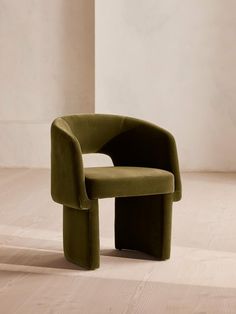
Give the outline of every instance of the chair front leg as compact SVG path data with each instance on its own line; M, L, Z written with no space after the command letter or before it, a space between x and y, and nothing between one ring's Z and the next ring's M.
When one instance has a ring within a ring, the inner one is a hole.
M98 200L93 200L91 209L86 210L78 209L70 208L72 207L63 206L63 238L64 254L67 260L75 264L88 269L93 269L98 268L100 263L99 246L99 228L98 205Z

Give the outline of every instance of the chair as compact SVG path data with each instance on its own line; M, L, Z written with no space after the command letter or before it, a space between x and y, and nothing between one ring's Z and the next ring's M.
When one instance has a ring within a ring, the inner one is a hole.
M67 260L82 267L89 269L99 268L99 238L98 199L115 197L115 248L120 249L126 249L139 250L149 254L158 260L164 260L170 257L172 202L181 200L181 184L175 140L169 132L153 124L134 118L115 115L101 114L84 114L60 117L54 120L51 127L51 192L53 200L63 205L63 237L64 253ZM99 153L110 155L115 167L99 167L83 168L82 154Z

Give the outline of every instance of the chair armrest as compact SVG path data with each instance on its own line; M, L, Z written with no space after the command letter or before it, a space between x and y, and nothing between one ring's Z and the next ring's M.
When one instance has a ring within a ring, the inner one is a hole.
M87 196L85 184L82 155L80 145L77 139L73 134L67 122L62 118L58 118L52 123L51 130L51 194L54 201L73 208L80 209L86 209L90 208L90 201Z
M166 131L165 132L167 139L167 149L166 156L167 160L166 163L167 165L166 170L168 170L174 174L175 186L175 190L173 194L173 201L178 201L181 199L182 195L182 187L180 174L178 157L176 143L174 138L173 135Z

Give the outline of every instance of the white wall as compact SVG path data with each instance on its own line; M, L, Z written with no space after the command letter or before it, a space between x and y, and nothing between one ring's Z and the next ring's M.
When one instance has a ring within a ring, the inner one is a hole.
M236 171L236 43L235 39L236 19L236 0L186 0L100 0L96 2L96 111L110 113L125 114L149 120L168 129L175 135L178 145L181 168L185 170L205 170Z
M65 114L94 111L94 0L85 0L0 0L0 141L1 145L0 154L0 166L6 166L49 167L50 142L50 123L55 117Z

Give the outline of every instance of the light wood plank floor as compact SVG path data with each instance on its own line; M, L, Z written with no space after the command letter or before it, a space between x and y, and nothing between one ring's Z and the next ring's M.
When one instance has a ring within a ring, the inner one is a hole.
M160 262L151 260L145 255L137 252L115 251L113 243L113 223L114 217L113 200L109 199L100 201L101 267L94 271L85 271L65 261L62 249L62 209L60 205L53 203L50 197L50 177L49 170L31 169L0 169L0 314L17 313L21 314L34 313L63 313L102 314L110 313L179 314L223 314L236 314L236 174L212 173L183 173L183 201L174 204L172 254L170 261Z

